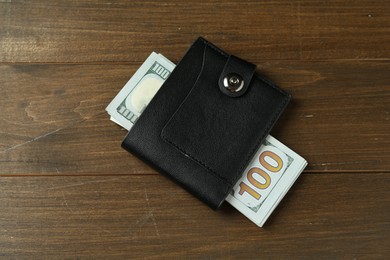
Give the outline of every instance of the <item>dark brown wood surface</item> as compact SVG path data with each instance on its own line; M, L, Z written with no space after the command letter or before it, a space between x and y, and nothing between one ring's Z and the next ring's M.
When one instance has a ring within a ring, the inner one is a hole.
M6 0L0 2L0 257L9 258L247 258L387 258L390 252L390 1L95 1L28 1ZM310 163L263 228L258 228L228 204L219 211L214 212L181 188L120 148L120 144L126 132L109 120L104 108L123 86L152 50L160 52L176 63L187 48L199 36L203 36L226 50L258 65L258 70L292 94L293 100L273 130L272 135L303 156Z

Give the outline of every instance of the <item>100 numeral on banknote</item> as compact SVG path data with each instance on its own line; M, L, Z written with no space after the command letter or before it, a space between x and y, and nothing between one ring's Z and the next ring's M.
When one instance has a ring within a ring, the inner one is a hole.
M256 224L262 226L301 173L308 163L300 156L271 136L269 134L257 151L240 178L234 186L231 192L226 199L229 203L237 209Z
M236 198L240 198L240 200L254 211L257 212L261 204L265 199L289 166L293 162L293 158L284 153L267 141L254 157L239 182L238 181L233 189L233 193Z

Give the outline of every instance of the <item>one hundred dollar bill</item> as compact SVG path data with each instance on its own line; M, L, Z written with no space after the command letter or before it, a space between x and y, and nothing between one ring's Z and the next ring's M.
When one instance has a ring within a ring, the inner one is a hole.
M269 134L254 156L226 199L229 203L252 221L259 226L262 226L296 180L308 163L300 156L277 140L271 136ZM173 70L175 65L161 54L157 54L153 52L107 107L106 109L109 114L112 121L126 129L130 130L158 90L168 77Z
M106 111L111 115L111 120L115 122L128 130L134 125L138 118L166 79L168 78L175 66L176 65L162 55L154 52L150 54L150 55L117 95L106 108Z
M227 203L228 202L258 226L262 227L265 222L293 184L308 163L303 158L274 138L269 134L254 156L226 199Z

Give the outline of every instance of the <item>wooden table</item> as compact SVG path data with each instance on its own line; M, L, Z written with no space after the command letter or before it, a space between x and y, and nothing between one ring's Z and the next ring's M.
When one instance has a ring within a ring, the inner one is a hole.
M70 1L33 1L1 0L0 8L0 257L7 258L120 258L150 257L173 258L308 258L384 258L390 255L390 1L233 1L98 1L94 0ZM153 50L159 52L177 63L187 48L198 36L202 36L231 53L255 63L260 71L292 94L293 100L271 134L308 160L309 165L263 228L258 228L228 204L216 213L178 186L123 150L120 144L126 132L109 120L105 107Z

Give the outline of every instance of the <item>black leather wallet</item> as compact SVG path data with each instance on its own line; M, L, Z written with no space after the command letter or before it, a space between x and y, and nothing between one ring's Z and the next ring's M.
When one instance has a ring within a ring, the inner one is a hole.
M253 156L290 100L290 95L256 73L254 65L232 55L226 53L211 43L202 38L198 38L189 49L149 104L127 135L122 144L123 148L135 155L159 171L171 177L185 188L214 209L219 208Z

